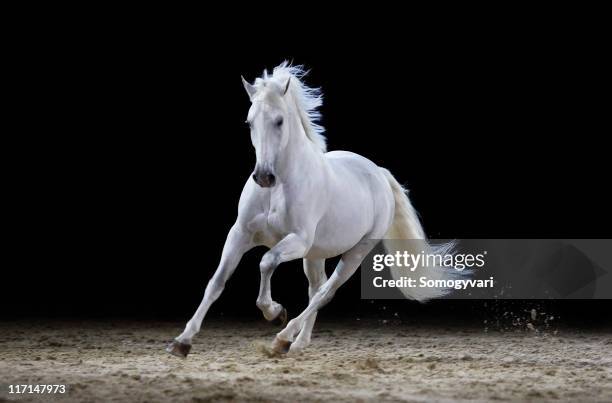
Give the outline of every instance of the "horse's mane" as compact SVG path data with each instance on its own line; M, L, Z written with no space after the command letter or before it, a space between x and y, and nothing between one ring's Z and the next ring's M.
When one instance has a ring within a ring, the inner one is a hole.
M303 66L299 65L294 66L286 61L275 67L271 76L269 76L266 70L261 78L257 78L254 85L258 90L266 86L269 82L273 82L277 85L283 88L289 78L291 80L288 91L295 102L296 109L298 113L307 137L323 152L327 151L326 139L323 134L325 129L318 123L321 117L321 113L316 109L322 105L323 96L320 88L315 88L309 87L302 82L303 77L308 73Z

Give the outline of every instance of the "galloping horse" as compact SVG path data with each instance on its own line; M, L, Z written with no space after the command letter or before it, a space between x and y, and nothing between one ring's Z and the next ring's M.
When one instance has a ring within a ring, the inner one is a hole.
M264 245L271 249L264 254L260 264L261 278L259 294L256 303L268 321L279 320L285 325L288 312L272 299L270 283L272 274L280 263L302 258L304 270L309 282L309 304L301 314L289 322L273 341L272 348L279 353L300 351L309 345L318 310L331 300L336 290L354 274L364 258L380 239L423 239L423 248L435 249L428 243L416 213L409 200L405 190L389 172L362 156L346 151L327 152L323 128L317 122L321 116L317 110L322 103L322 95L318 89L307 87L302 80L305 73L301 66L291 66L285 62L275 68L271 76L266 73L252 84L243 79L243 84L252 103L247 118L257 161L252 177L247 180L239 201L237 220L229 232L218 268L206 287L203 300L184 330L166 349L169 353L182 357L186 356L210 306L220 295L245 252L258 245ZM423 300L444 295L445 289L402 289L409 298ZM327 279L324 260L339 255L341 259L332 275ZM449 270L431 271L430 279L454 276Z

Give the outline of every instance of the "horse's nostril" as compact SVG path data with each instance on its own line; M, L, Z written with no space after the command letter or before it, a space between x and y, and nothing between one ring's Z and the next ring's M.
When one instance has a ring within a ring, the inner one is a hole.
M272 173L266 172L265 171L261 173L255 173L251 176L255 182L262 187L269 187L274 186L275 182L275 177Z

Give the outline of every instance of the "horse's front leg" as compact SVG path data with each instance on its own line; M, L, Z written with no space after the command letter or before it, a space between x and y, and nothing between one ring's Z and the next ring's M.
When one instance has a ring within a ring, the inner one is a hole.
M283 326L286 324L287 316L286 310L279 304L272 300L270 283L272 275L277 266L284 262L300 258L302 258L310 247L311 243L306 238L295 233L291 233L284 238L266 253L261 260L260 267L261 276L259 294L256 303L257 307L261 310L267 321L280 321Z
M183 358L187 356L191 347L192 338L199 332L202 322L208 310L213 302L218 299L224 288L226 282L235 270L244 253L254 246L251 234L236 223L229 232L223 250L219 266L206 287L203 299L192 318L187 324L184 331L165 349L172 354Z

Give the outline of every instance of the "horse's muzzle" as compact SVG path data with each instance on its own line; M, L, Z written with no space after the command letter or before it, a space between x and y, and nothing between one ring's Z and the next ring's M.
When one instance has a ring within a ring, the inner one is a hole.
M264 188L273 187L275 184L276 180L275 175L268 171L264 171L256 170L253 176L254 181L260 186Z

